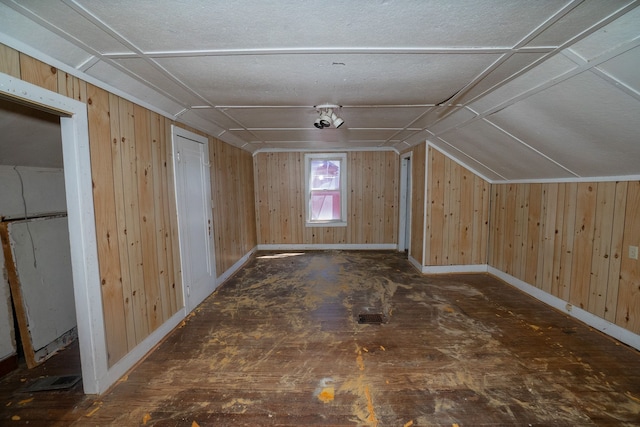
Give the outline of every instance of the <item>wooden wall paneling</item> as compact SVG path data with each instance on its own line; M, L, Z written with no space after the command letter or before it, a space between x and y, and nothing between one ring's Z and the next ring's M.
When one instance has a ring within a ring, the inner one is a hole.
M445 156L438 151L430 147L429 150L428 181L427 204L430 214L427 220L427 225L429 228L428 238L425 246L429 249L425 255L425 259L428 265L444 265L444 250L443 252L445 233L445 202L446 182L445 171L446 167L445 162Z
M517 240L516 227L518 214L517 203L517 186L512 184L507 184L506 188L505 203L505 213L504 248L505 254L504 258L505 272L515 276L514 272L519 261L515 257L519 243Z
M384 214L386 223L384 233L384 237L383 241L398 244L399 212L399 201L400 195L399 191L400 175L400 157L394 152L385 152L386 169L385 174L385 186L384 190L385 198L385 210Z
M134 105L135 154L137 175L138 193L138 221L140 232L140 246L142 254L142 265L144 281L145 302L149 332L155 330L163 323L162 314L162 301L160 294L158 276L156 233L154 202L154 189L152 165L150 118L152 113L140 106Z
M289 211L291 235L291 242L296 244L304 242L303 238L305 223L305 201L304 186L305 182L304 169L304 162L303 153L289 153L289 159L288 178L290 195L290 204Z
M565 184L566 188L564 206L564 226L562 232L562 245L559 272L560 279L559 284L559 297L565 301L569 301L570 297L573 277L573 270L575 238L576 208L578 185L576 182Z
M277 153L267 153L267 161L265 164L265 174L267 185L266 189L265 200L268 209L266 217L264 233L268 238L267 243L271 244L276 243L275 237L280 229L277 227L275 215L277 215L276 206L276 199L279 194L277 193L278 189L275 185L274 176L274 170L277 169Z
M230 249L226 257L224 257L224 264L222 269L218 270L219 275L233 265L233 261L241 250L242 243L241 240L245 219L245 215L241 208L243 205L243 190L240 186L242 173L240 157L236 148L227 144L223 144L226 153L226 157L230 159L227 167L232 180L227 194L227 198L230 194L235 194L235 203L227 203L225 219L224 223L229 232L229 237L227 243Z
M397 223L395 219L398 216L393 214L393 208L397 209L398 203L396 202L398 195L399 171L398 173L399 158L395 153L389 152L380 152L382 173L380 173L380 187L379 192L381 193L380 214L380 222L381 224L378 241L381 243L386 242L397 243L396 235Z
M616 316L616 324L627 329L636 334L640 334L640 261L628 257L627 251L629 246L638 246L640 243L640 221L638 221L638 212L640 212L640 181L628 182L624 235L623 244L623 252L620 273L620 278Z
M261 158L261 162L259 163L261 179L260 180L263 184L260 195L261 195L260 209L261 215L261 232L263 237L262 239L263 243L267 244L272 243L270 240L270 222L271 202L270 198L271 194L270 190L271 186L269 169L270 167L270 161L273 157L273 153L265 153L259 155Z
M81 102L87 102L88 98L87 91L87 84L82 80L67 73L59 71L56 73L57 79L57 83L58 93Z
M460 167L461 174L460 177L460 224L459 228L460 232L460 256L459 263L466 265L473 263L473 233L474 219L476 207L475 208L476 199L474 196L475 187L474 186L474 175L465 168Z
M20 78L25 81L57 93L58 92L57 88L58 82L57 75L57 69L20 52L19 56L20 62Z
M118 253L120 262L120 280L122 284L122 294L128 351L134 348L137 343L133 302L133 294L129 264L126 219L126 204L123 195L124 188L123 155L124 143L120 128L119 114L120 100L116 95L109 94L110 131L111 141L110 147L111 151L111 160L114 191L114 206L116 217Z
M292 184L289 180L289 170L291 166L290 158L293 153L282 153L278 167L278 175L279 187L281 190L281 196L279 206L281 206L279 217L279 223L281 227L280 239L282 244L290 244L293 240L293 234L291 228L292 224L291 211L292 206L291 197L291 190Z
M363 194L363 188L364 184L363 175L363 158L356 152L348 152L347 157L349 166L348 169L348 180L351 190L349 196L348 209L350 212L350 242L362 242L364 237L362 225L364 222L364 217L362 216Z
M268 180L267 162L269 154L267 153L260 153L254 157L254 169L256 193L257 230L258 237L258 241L263 244L267 243L269 219Z
M509 190L509 184L505 184L501 186L500 199L501 201L499 215L500 230L499 239L499 258L502 271L506 271L509 261L507 258L508 234L508 229L510 225L508 222Z
M458 164L449 158L446 159L450 166L449 180L450 186L447 192L450 193L448 222L447 227L447 232L449 244L444 250L448 261L447 264L450 265L459 264L460 249L459 246L461 201L460 198L460 168Z
M538 230L537 255L535 278L536 282L534 284L537 288L542 289L543 285L544 265L544 240L545 226L548 190L549 183L544 183L540 185L542 186L541 194L539 224Z
M561 297L561 274L562 260L563 234L562 232L565 227L564 215L565 215L565 202L567 195L567 184L563 183L558 185L558 190L555 209L555 223L553 251L552 280L550 293L557 297Z
M247 218L246 223L245 237L243 241L242 257L251 251L257 244L256 231L255 199L254 198L255 191L254 182L253 158L251 153L245 152L241 152L243 163L243 181L241 185L244 190L244 211Z
M527 237L528 227L529 199L529 192L530 186L526 184L516 186L516 207L517 211L515 221L514 261L513 266L513 276L523 280L526 269Z
M458 264L467 265L472 264L473 238L473 220L475 211L474 182L474 175L465 168L460 167L460 208L459 231L459 255Z
M625 255L623 244L625 225L625 213L627 200L628 182L624 181L616 183L615 189L614 210L612 220L611 240L609 249L610 259L609 269L605 299L605 309L604 318L609 321L615 324L618 299L622 259Z
M477 263L484 264L488 264L489 233L490 228L490 207L491 209L490 201L491 185L479 177L475 178L482 181L482 190L483 194L482 201L483 204L482 209L482 229L479 240L480 250L480 258Z
M579 183L576 202L576 218L574 244L574 255L570 301L574 305L578 306L586 310L588 306L588 302L593 244L594 229L595 223L596 189L593 183L585 182L587 183Z
M90 84L88 92L88 111L90 150L97 247L101 285L102 303L104 316L107 352L107 360L110 367L129 351L123 291L121 278L120 249L116 212L114 207L116 194L111 152L109 93Z
M268 186L269 184L267 180L268 176L266 172L267 162L269 153L259 153L253 158L254 164L254 181L255 191L256 221L257 236L259 244L266 244L267 230L269 218L268 203Z
M452 191L452 163L449 157L444 156L444 174L443 178L444 188L443 210L444 208L443 225L442 248L440 249L442 253L442 265L451 265L450 254L452 249L451 234L452 225L451 224L453 212L453 204L452 200L455 196ZM427 242L427 246L431 243Z
M553 284L553 270L555 254L554 250L556 239L556 216L558 192L559 183L550 183L543 185L544 202L543 203L543 225L541 235L541 242L539 250L538 259L542 261L542 265L538 267L538 275L539 287L546 292L550 294Z
M237 170L235 167L235 160L232 150L224 144L215 144L218 148L218 153L222 164L217 165L216 170L211 172L211 189L215 188L221 203L217 203L213 220L220 225L216 238L218 250L216 249L217 274L219 275L226 271L227 265L232 265L231 260L233 259L237 243L236 227L241 223L242 218L237 209L236 203L224 203L229 195L233 194L236 199L242 194L238 190L236 182L237 178ZM212 146L213 138L209 138L210 144Z
M540 242L540 229L542 210L542 184L530 184L529 209L527 236L526 264L525 269L524 281L535 286L537 282L538 252L538 246Z
M242 172L240 158L237 148L231 146L227 144L222 144L227 152L230 159L228 165L228 169L232 178L231 190L227 195L227 199L230 194L236 195L236 203L228 203L227 214L225 221L226 227L230 232L230 240L229 238L230 251L229 255L225 258L225 264L224 269L219 271L225 271L233 265L235 259L241 250L241 233L245 219L244 212L240 210L243 198L242 199L243 190L240 186L240 180Z
M424 221L425 209L425 178L426 180L425 170L427 158L426 147L426 143L422 143L414 146L412 158L412 208L411 218L412 216L411 230L410 255L423 266L426 260L423 257L423 248L425 236Z
M119 98L119 117L122 146L123 196L125 200L125 232L128 245L128 264L131 280L132 298L136 331L136 342L138 343L148 335L150 331L147 311L145 289L145 282L141 241L140 218L140 210L138 196L138 167L136 159L136 149L134 107L133 103Z
M486 215L485 210L489 205L484 203L486 196L484 181L475 174L471 174L473 201L473 208L471 228L471 257L470 255L471 264L484 264L488 262L483 255L483 246L486 248L488 242L482 238L487 238L486 234L483 234L484 230L484 224L486 220Z
M359 219L353 224L358 224L358 237L360 242L368 242L371 214L371 212L367 212L366 205L366 200L368 199L370 190L370 176L367 172L368 163L365 155L361 152L350 153L356 157L357 157L358 170L355 171L358 177L359 188L357 193L358 197L356 200L356 211Z
M400 175L401 163L399 155L395 153L392 153L393 161L395 165L395 174L396 180L394 184L395 197L394 198L394 206L389 207L394 218L394 224L393 228L394 242L398 243L399 237L398 235L399 231L399 225L400 219L399 215L400 195Z
M165 151L166 155L165 162L167 176L168 208L169 223L171 232L166 243L171 250L168 254L171 258L167 260L173 263L172 288L172 305L174 301L178 309L182 309L184 305L181 263L181 259L179 243L177 215L176 193L174 179L175 175L173 154L172 131L172 123L169 119L164 119L165 130L164 135L166 139L165 144ZM176 309L171 311L177 312Z
M503 184L491 184L490 207L491 208L490 221L491 229L489 237L489 247L488 251L489 264L500 269L502 268L501 257L501 244L503 233L503 225L500 220L504 217L500 214L503 211L504 205L502 193Z
M20 56L19 52L7 46L0 43L0 72L10 75L17 78L21 78L20 67Z
M270 215L271 219L270 224L270 232L272 235L271 243L281 243L277 240L283 233L280 217L282 204L281 203L283 193L283 189L279 180L280 165L282 156L287 153L273 153L272 160L269 165L270 166L269 173L270 174L269 181L271 183L270 192Z
M240 232L244 219L243 211L240 211L242 190L239 185L240 176L239 159L235 147L223 143L220 145L226 161L226 172L225 176L217 176L216 185L223 187L226 201L231 194L235 195L235 203L224 203L224 215L223 222L225 233L224 244L226 248L224 256L222 258L223 263L222 268L218 270L218 274L221 274L234 264L237 256L240 250Z
M373 168L374 156L374 152L363 152L365 153L360 153L363 158L363 180L364 188L361 209L363 216L363 243L371 244L374 240L374 230L375 226L374 221L374 204L375 180Z
M137 176L138 214L138 221L142 262L144 294L144 301L150 333L163 323L161 315L162 311L160 294L157 274L158 268L157 264L154 190L152 164L150 119L151 113L142 107L134 104L134 125L135 157Z
M162 251L161 256L164 257L164 265L166 269L167 304L169 315L175 314L182 305L177 303L176 296L176 273L174 269L173 249L174 245L179 246L178 242L173 243L173 233L171 219L171 206L175 205L175 197L172 192L173 186L172 164L168 156L171 149L171 136L170 121L160 115L158 126L158 141L157 152L159 164L160 176L160 187L162 190L161 212L162 222L162 238ZM159 261L159 266L163 264Z
M384 159L384 152L374 152L373 155L374 160L372 165L374 182L372 194L373 210L372 235L372 243L379 243L384 241L384 221L385 205L384 182L386 169Z
M153 192L154 230L156 266L156 277L160 300L159 306L161 310L160 317L164 323L173 314L170 293L170 287L167 272L168 271L167 264L165 234L166 227L164 213L166 181L162 177L164 171L161 154L164 150L162 146L161 136L164 131L164 127L159 114L150 113L151 171L151 176Z
M433 247L433 213L433 199L434 189L437 186L434 184L433 171L434 158L433 148L429 147L427 151L427 166L426 171L427 177L426 176L427 187L427 202L425 206L425 240L428 244L425 244L424 255L425 263L428 265L432 265Z
M610 253L615 203L615 195L616 182L600 182L595 184L596 188L595 222L594 224L593 247L591 263L591 273L589 286L588 303L588 311L602 318L605 318L606 299L609 274L609 266L611 259Z
M215 271L218 276L223 270L224 261L223 258L222 225L223 222L221 218L224 206L220 204L222 190L220 185L217 184L220 171L223 166L221 161L222 155L222 147L215 138L208 137L209 159L209 175L211 195L211 212L213 232L214 242L213 254L215 262Z

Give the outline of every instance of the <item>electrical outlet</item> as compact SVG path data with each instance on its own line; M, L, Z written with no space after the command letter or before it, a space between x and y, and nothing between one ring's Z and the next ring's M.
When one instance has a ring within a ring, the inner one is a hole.
M639 249L638 246L629 246L629 258L633 259L638 260L638 253Z

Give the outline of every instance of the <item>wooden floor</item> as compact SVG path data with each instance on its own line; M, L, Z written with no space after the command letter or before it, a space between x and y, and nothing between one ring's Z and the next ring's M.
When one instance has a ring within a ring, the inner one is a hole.
M322 251L284 254L260 252L234 277L223 285L130 374L104 396L83 396L79 387L67 392L20 392L33 376L77 371L77 350L69 349L45 371L12 373L0 383L0 425L151 426L524 426L640 425L640 353L607 337L534 300L519 291L487 275L422 276L413 269L403 255L395 252L354 252ZM383 314L385 324L358 324L359 313Z

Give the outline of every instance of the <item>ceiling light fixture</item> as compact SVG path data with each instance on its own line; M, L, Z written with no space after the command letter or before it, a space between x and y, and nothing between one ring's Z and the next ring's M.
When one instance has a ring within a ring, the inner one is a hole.
M323 104L315 106L315 107L319 115L319 117L315 120L314 125L316 128L321 129L328 127L330 127L332 123L337 129L344 124L344 120L336 115L334 109L340 108L340 106L332 104Z

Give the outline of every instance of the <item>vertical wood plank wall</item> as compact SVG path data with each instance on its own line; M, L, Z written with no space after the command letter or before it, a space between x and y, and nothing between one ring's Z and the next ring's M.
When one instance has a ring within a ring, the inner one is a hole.
M423 265L433 266L486 264L487 239L489 228L489 212L490 184L432 147L427 148L427 178L426 231L425 253Z
M397 244L399 185L399 158L397 153L389 151L347 152L347 167L348 203L347 207L348 225L344 227L305 227L305 213L304 152L279 152L259 153L254 156L256 218L258 244Z
M0 44L0 71L87 104L98 255L109 366L113 365L174 314L183 307L183 302L172 164L171 121L166 118L12 49ZM215 199L214 220L217 233L216 250L219 274L255 247L255 229L253 197L253 168L251 156L219 141L213 141L214 176Z
M635 333L640 333L640 269L638 261L630 259L627 252L629 245L637 246L640 242L640 182L599 182L524 184L493 184L491 193L492 215L488 264L559 298Z
M411 223L410 230L411 238L409 252L409 256L422 265L424 265L425 223L425 200L427 164L427 157L426 142L413 147L411 161Z
M254 199L253 157L250 153L225 143L213 137L209 137L209 151L211 166L211 185L213 201L213 212L215 247L216 271L219 277L257 245L256 234L256 221Z

